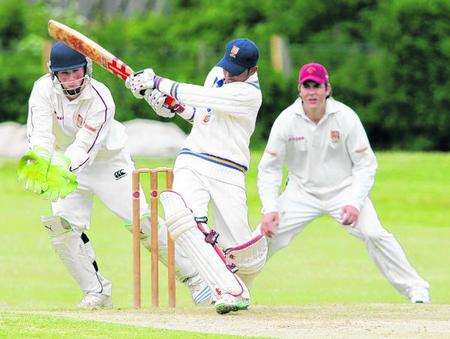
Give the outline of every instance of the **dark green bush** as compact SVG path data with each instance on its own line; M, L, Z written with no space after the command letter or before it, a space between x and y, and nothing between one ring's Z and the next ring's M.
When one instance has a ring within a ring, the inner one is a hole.
M272 1L256 0L240 1L222 0L171 1L162 13L144 13L131 17L98 18L90 23L68 10L63 16L42 5L29 5L21 0L0 2L0 121L10 120L25 121L27 100L33 82L44 72L41 59L43 42L48 38L46 30L48 18L54 18L75 28L94 39L136 69L151 67L159 74L184 82L202 84L209 69L221 58L225 42L236 37L243 36L254 40L260 47L261 57L259 74L263 92L263 105L252 142L254 146L263 147L273 121L280 112L294 101L297 95L297 70L304 62L317 61L326 65L330 72L334 96L355 109L361 118L375 148L396 148L418 150L449 150L450 105L448 95L449 89L450 31L450 3L445 0L406 0L386 1L364 0L341 0L330 2L312 0L292 1L284 0ZM94 77L110 86L116 101L118 120L127 120L137 116L157 119L145 102L136 100L124 87L123 82L96 66ZM281 34L289 40L293 68L292 73L286 76L278 73L272 68L270 58L270 37L274 34ZM177 118L177 122L186 130L189 126Z

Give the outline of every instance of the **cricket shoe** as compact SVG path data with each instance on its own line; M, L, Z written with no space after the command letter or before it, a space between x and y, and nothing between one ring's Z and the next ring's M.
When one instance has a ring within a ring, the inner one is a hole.
M226 314L232 311L234 311L247 310L250 306L250 299L242 297L236 297L229 294L225 294L217 299L215 303L215 308L217 313L222 314Z
M212 293L210 287L198 274L186 280L186 284L190 290L192 298L195 304L200 305L209 305L213 302L212 299Z
M429 293L427 289L415 289L410 292L410 301L413 303L428 303L430 302L430 298Z
M85 296L78 305L78 308L83 309L90 309L90 310L102 308L111 308L112 306L112 301L111 296L108 296L103 294L99 294L95 293L97 294L89 294L85 295Z

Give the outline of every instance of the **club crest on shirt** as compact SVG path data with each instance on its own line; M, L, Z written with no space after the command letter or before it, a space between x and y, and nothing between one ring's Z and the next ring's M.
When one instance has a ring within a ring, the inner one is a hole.
M332 142L335 143L339 142L340 138L340 132L337 130L331 130L330 133L330 137Z
M82 115L78 113L74 116L74 122L75 126L79 127L77 128L82 128L84 121L84 119Z
M211 117L211 109L208 108L206 113L204 115L201 120L203 124L206 124L210 121Z

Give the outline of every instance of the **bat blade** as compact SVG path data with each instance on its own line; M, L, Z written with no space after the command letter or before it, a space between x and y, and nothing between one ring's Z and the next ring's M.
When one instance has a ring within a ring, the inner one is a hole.
M88 57L95 62L111 73L124 80L131 74L134 72L131 67L95 42L81 33L65 25L54 20L49 20L48 27L49 34L55 39L63 42L70 47Z
M81 33L55 20L49 20L48 25L48 29L49 35L55 39L63 42L73 49L88 57L106 70L125 81L129 75L134 73L133 69L114 55L92 40ZM171 109L177 104L174 98L170 96L166 96L164 106Z

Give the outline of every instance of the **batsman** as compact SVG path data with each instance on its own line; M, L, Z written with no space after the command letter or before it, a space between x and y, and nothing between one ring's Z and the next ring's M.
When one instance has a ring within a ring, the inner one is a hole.
M258 67L259 49L253 41L243 38L230 40L226 45L224 56L211 70L207 76L203 86L177 82L157 75L149 68L128 77L126 85L137 98L144 98L158 115L169 118L177 115L192 123L192 129L177 157L174 167L174 182L173 189L180 194L195 217L199 230L206 236L205 240L214 246L224 249L230 269L238 269L237 274L248 287L265 262L267 251L267 241L260 233L254 235L249 226L245 182L245 176L250 160L249 141L254 130L258 112L262 103L262 96L257 73ZM211 205L214 218L214 230L210 230L207 221L209 204ZM175 104L170 107L166 107L167 95L175 99ZM174 219L166 217L169 230L173 227ZM240 300L249 304L251 300Z
M131 174L135 167L126 146L126 135L124 126L114 119L115 105L109 89L104 85L92 78L92 65L88 58L58 41L52 46L49 65L49 72L35 82L29 100L27 130L29 150L20 160L18 171L19 182L23 184L25 189L45 197L52 201L52 216L42 218L42 222L47 231L54 249L83 292L83 298L79 305L82 309L111 306L112 283L100 273L93 248L86 233L89 228L94 194L113 212L124 221L131 232ZM189 260L177 248L175 256L178 278L187 284L196 303L209 300L210 290L207 284L201 279ZM145 201L141 200L142 233L141 237L145 246L149 247L150 222L147 213L148 207ZM167 233L163 220L160 220L160 260L165 264L167 256Z

